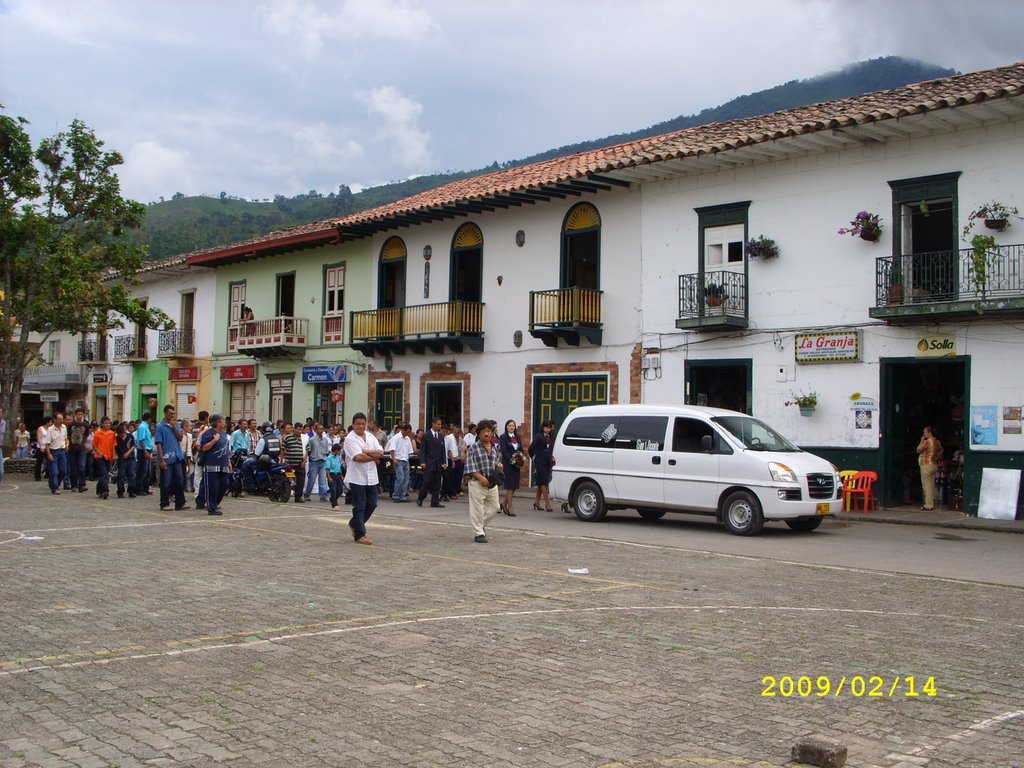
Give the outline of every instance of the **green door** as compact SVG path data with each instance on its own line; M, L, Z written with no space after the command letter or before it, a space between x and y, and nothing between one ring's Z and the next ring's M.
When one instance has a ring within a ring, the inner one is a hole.
M389 431L396 421L404 418L403 397L403 384L399 382L381 382L376 384L374 418L381 427Z
M608 404L608 378L603 376L550 376L536 377L534 381L532 426L535 432L539 431L541 422L551 419L554 423L556 432L567 415L577 407L587 405ZM524 437L532 440L532 435Z

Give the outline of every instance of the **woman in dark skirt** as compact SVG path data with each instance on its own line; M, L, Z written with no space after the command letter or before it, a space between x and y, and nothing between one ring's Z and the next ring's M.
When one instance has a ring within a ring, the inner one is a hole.
M501 452L501 460L504 467L504 487L505 493L504 502L500 508L503 513L509 516L517 516L512 508L513 493L520 487L520 467L523 462L522 442L518 435L516 422L510 419L505 424L505 428L499 439L498 445ZM514 458L517 453L519 458Z
M536 510L541 510L540 503L543 496L546 511L553 511L551 505L549 494L549 489L554 461L552 452L554 440L554 423L550 419L541 423L541 432L534 436L529 448L529 455L532 459L536 485L535 500L532 507Z

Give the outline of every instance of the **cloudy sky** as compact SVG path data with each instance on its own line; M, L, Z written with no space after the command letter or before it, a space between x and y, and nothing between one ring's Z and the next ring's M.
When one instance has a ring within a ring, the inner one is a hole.
M315 189L325 193L345 184L358 188L435 171L476 168L573 142L637 128L716 105L746 93L835 70L853 61L898 54L966 72L1024 60L1024 16L1015 0L545 0L0 0L0 101L9 113L29 118L34 139L56 132L78 116L127 159L121 174L125 195L147 202L178 192L263 198Z

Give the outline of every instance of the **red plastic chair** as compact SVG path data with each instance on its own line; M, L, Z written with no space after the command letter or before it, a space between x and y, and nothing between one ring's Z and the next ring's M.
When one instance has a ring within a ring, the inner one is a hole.
M844 489L844 495L850 499L850 509L858 512L858 499L863 500L863 512L876 511L876 500L872 488L874 482L878 480L878 474L873 471L860 471L848 479Z

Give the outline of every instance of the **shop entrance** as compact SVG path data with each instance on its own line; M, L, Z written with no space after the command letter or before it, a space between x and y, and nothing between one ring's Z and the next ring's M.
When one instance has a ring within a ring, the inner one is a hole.
M435 416L441 417L445 424L452 422L462 425L463 415L463 400L462 385L459 381L452 383L426 383L426 412L425 424L428 428Z
M880 434L882 461L879 481L881 488L876 487L876 495L880 504L887 506L921 505L922 495L916 449L924 426L932 426L944 447L944 459L951 460L957 450L965 451L965 423L967 380L969 373L969 357L956 357L930 361L911 359L884 359L880 361L882 403ZM943 494L937 489L936 498L938 504Z
M685 404L729 409L751 415L751 392L752 362L749 358L737 360L711 360L687 361L685 369Z

